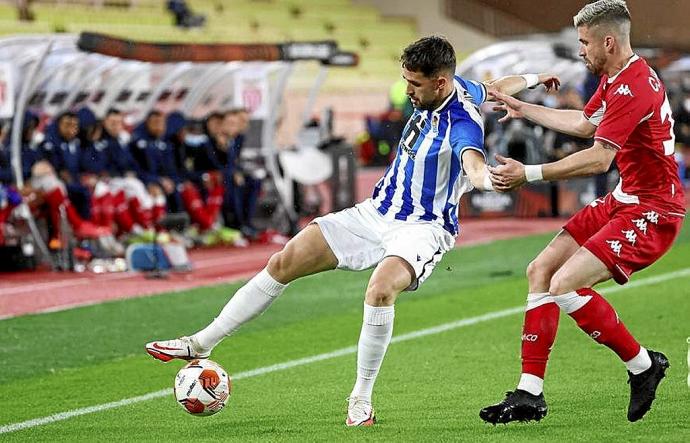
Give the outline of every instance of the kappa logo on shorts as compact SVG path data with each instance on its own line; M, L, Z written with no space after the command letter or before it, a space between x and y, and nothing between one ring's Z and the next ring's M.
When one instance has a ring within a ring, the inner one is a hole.
M622 245L620 241L616 240L606 240L606 243L608 243L612 250L616 255L620 257L620 254L622 249Z
M644 212L643 214L647 220L651 223L656 224L658 223L659 215L659 214L654 211Z
M632 221L641 232L646 235L647 233L647 222L643 219L633 219Z
M634 230L630 229L632 230L623 230L621 231L625 236L628 241L634 246L634 245L636 241L636 237L637 235Z

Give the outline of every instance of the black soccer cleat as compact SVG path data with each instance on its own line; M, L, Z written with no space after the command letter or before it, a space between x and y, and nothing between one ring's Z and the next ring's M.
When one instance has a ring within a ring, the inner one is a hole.
M546 416L548 409L544 398L543 393L537 396L523 390L515 389L517 390L507 392L504 400L497 404L485 407L480 412L480 418L486 422L491 424L506 423L517 421L527 422L532 420L539 421Z
M652 363L651 367L645 371L637 375L628 372L631 393L627 416L629 422L634 422L642 418L650 409L655 396L658 385L665 376L665 371L670 365L666 356L659 352L648 350Z

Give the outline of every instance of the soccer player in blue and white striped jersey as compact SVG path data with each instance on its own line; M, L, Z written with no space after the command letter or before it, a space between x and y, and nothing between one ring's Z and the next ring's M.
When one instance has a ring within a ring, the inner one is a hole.
M492 82L482 83L466 80L454 75L456 61L454 49L445 38L433 36L423 38L407 47L402 54L402 74L407 83L407 93L415 109L403 132L394 161L376 186L372 197L354 207L318 218L287 243L284 249L271 257L266 267L235 294L211 324L190 337L147 343L146 350L158 360L204 358L225 337L233 333L243 324L264 312L291 282L301 277L336 268L352 270L375 268L365 294L363 323L358 348L356 383L349 398L347 426L369 426L375 422L371 399L374 383L392 335L395 299L404 290L415 290L431 273L444 254L454 246L458 232L457 205L462 194L473 187L484 190L493 190L485 162L482 120L478 108L492 90L510 95L542 83L548 88L559 86L558 78L545 74L504 77Z

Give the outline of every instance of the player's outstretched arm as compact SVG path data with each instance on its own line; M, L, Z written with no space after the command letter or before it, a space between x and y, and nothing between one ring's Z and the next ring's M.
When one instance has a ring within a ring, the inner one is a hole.
M536 74L514 75L506 76L493 80L487 82L483 82L491 96L494 92L496 92L511 96L516 94L527 88L532 88L543 84L548 92L552 89L558 90L560 86L560 79L556 76L549 74L543 73L541 74Z
M494 189L483 155L479 151L472 149L467 149L463 151L462 158L462 167L473 186L477 189L487 191L493 191Z
M584 177L603 173L608 170L616 154L616 148L597 140L592 147L572 154L558 161L550 163L537 165L524 165L518 161L497 155L496 159L500 165L494 167L488 166L494 189L503 192L514 189L528 182L541 181L552 181L577 177Z
M489 95L500 104L494 107L494 111L506 111L506 115L498 121L504 122L512 118L525 118L537 124L559 132L582 138L588 138L592 137L597 127L586 119L582 111L555 109L524 102L503 93L496 91L489 91Z

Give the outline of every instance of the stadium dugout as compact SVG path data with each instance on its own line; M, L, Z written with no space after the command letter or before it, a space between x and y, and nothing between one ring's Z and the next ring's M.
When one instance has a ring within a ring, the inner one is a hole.
M275 135L280 121L283 98L296 63L310 61L320 63L320 73L313 79L307 102L301 113L304 124L311 118L317 95L330 67L355 66L358 62L357 54L341 51L333 41L274 44L159 44L128 41L93 33L77 35L41 35L0 38L0 82L4 99L0 100L0 119L11 119L11 163L17 187L23 186L20 138L26 111L33 111L44 122L66 111L87 107L100 119L111 107L121 110L129 127L140 121L153 109L167 113L179 111L189 120L201 120L213 111L241 108L248 110L251 118L246 146L262 160L279 201L271 219L286 232L295 231L297 215L294 209L293 183L303 177L308 181L317 171L300 171L296 174L284 165L304 163L318 166L331 174L332 164L311 151L305 157L280 151ZM51 256L28 213L34 243L45 258Z

